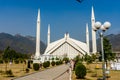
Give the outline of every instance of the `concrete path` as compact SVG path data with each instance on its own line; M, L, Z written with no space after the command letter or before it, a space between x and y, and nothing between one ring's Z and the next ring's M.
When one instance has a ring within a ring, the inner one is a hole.
M62 65L49 69L39 72L28 75L21 77L13 79L11 80L69 80L69 73L68 69L69 69L68 65L64 64Z

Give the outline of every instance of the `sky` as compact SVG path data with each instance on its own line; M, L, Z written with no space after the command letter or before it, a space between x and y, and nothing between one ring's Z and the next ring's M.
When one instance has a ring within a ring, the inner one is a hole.
M0 0L0 33L3 32L8 33L13 35L18 34L20 34L26 36L28 35L36 37L36 24L38 9L40 9L41 15L41 40L46 43L47 39L47 32L48 24L50 24L51 32L51 41L54 41L63 38L65 33L68 32L70 35L70 37L78 40L85 41L85 37L86 23L88 23L90 35L91 38L91 9L92 5L94 7L95 17L96 21L100 21L102 24L106 21L107 21L111 22L111 26L109 30L105 33L106 35L111 34L116 34L120 33L120 9L120 1L118 0L84 0L82 1L84 2L80 3L75 0Z

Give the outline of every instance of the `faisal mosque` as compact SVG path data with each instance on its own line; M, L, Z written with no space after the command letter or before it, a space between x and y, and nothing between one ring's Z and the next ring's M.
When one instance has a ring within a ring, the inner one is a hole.
M91 22L92 38L92 52L90 52L89 39L89 35L88 24L86 24L86 41L84 42L82 42L78 40L74 39L70 37L69 33L65 33L63 38L53 42L50 42L50 24L48 24L48 28L47 43L47 47L44 53L44 54L41 55L40 52L40 26L41 28L40 23L41 25L40 16L40 8L38 11L37 21L36 36L36 50L33 62L36 63L43 62L51 59L52 58L57 58L55 57L59 58L68 57L69 59L73 59L74 58L78 55L82 57L83 56L86 54L90 55L90 53L95 53L97 52L96 41L96 32L93 30L95 22L95 19L94 10L92 6L91 17Z

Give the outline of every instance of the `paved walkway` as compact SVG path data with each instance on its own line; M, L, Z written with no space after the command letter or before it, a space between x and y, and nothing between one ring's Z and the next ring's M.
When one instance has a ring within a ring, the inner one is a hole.
M35 73L21 77L13 79L11 80L69 80L69 72L67 70L69 69L68 65L64 64L50 69L47 69L47 70Z

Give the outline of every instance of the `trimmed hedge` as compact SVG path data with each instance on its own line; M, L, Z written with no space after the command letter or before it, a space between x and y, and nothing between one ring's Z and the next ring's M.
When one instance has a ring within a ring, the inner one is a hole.
M64 56L63 61L65 61L66 65L69 61L69 58L65 57Z
M26 69L26 73L29 73L29 69L27 67Z
M59 61L58 62L57 60L56 65L59 65L63 63L61 60Z
M43 67L46 68L50 66L50 62L48 61L47 61L43 63Z
M62 60L58 61L61 63L59 64L63 64L63 61Z
M19 64L19 60L14 60L15 65L16 64Z
M8 70L4 73L6 73L8 77L14 77L13 74L12 70Z
M78 79L80 78L83 79L86 75L87 71L86 73L86 67L81 63L77 63L76 67L75 68L75 73Z
M40 70L39 69L39 64L38 63L34 63L33 65L33 69L36 71Z
M20 60L20 63L23 63L23 60Z
M8 60L4 60L5 63L7 64L9 61Z
M58 61L56 61L56 65L60 65L60 62Z
M0 64L3 64L4 63L3 60L0 60Z
M56 62L55 64L55 61L52 61L51 64L53 66L55 66Z

